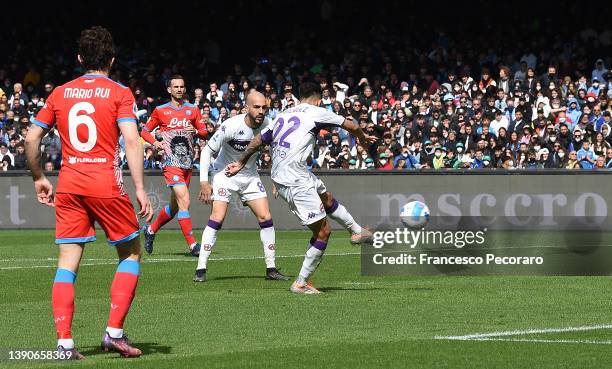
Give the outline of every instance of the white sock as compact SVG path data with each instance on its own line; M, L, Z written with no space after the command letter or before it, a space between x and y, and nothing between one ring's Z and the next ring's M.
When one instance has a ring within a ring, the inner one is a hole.
M207 262L212 252L212 249L216 241L217 235L217 230L209 226L204 229L202 236L201 250L199 255L197 269L207 269Z
M275 232L274 227L269 227L260 229L260 236L262 243L264 252L266 268L275 268Z
M302 267L298 276L297 281L300 284L306 284L310 277L314 272L318 266L320 262L323 255L324 251L311 246L306 252Z
M346 229L352 234L360 234L362 231L362 227L356 222L352 216L344 206L339 203L337 209L332 213L327 215L333 219L341 225Z
M58 339L57 341L57 345L58 347L61 346L68 350L73 349L75 345L74 344L74 340L71 338L67 339Z
M123 337L123 333L124 333L122 328L116 328L108 327L107 326L106 331L112 339L113 338L119 338Z

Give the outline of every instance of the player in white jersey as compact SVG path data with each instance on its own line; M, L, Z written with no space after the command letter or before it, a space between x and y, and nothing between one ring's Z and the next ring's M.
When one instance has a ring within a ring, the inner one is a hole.
M281 197L287 202L292 213L298 217L303 225L307 226L313 233L298 277L291 287L291 292L312 294L320 292L312 286L310 279L320 262L331 234L331 229L326 215L336 220L356 236L352 241L359 242L371 238L371 232L357 224L344 206L340 205L326 189L322 181L307 169L306 160L311 155L316 136L321 128L342 127L358 139L364 146L375 141L376 137L367 135L350 119L346 119L320 107L321 95L320 86L307 82L300 85L300 98L302 103L279 114L273 125L265 128L250 143L239 161L229 164L225 171L228 176L237 175L248 163L252 155L264 144L270 144L272 149L272 179Z
M265 116L266 108L264 95L256 91L252 91L247 97L246 102L248 112L228 119L222 123L201 153L200 164L200 177L201 189L199 199L208 204L212 203L212 211L206 227L203 233L200 253L194 278L194 282L202 282L206 281L207 264L217 237L217 233L221 228L232 196L239 196L242 203L248 205L258 220L260 228L260 237L263 245L266 268L266 280L286 280L290 279L279 272L275 264L275 233L268 203L266 191L257 172L256 156L252 156L246 163L244 169L239 175L229 178L225 174L223 170L229 164L239 159L251 141L269 123ZM212 160L212 155L216 155L216 159Z

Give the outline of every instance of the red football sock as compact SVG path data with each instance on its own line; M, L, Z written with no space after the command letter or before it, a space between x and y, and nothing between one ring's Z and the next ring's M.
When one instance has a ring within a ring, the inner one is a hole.
M156 232L163 226L171 220L173 219L174 215L172 214L169 206L165 206L160 212L155 220L151 225L151 229L154 233Z
M192 231L192 222L188 211L178 211L178 221L185 239L189 247L196 242L193 236Z
M56 275L52 289L52 307L56 330L58 339L72 339L72 334L71 329L74 312L74 282L76 278L76 274L66 269L59 268L56 273Z
M126 317L128 313L135 294L135 290L138 282L140 271L140 263L134 260L126 259L119 263L114 279L111 286L111 307L107 327L122 329Z

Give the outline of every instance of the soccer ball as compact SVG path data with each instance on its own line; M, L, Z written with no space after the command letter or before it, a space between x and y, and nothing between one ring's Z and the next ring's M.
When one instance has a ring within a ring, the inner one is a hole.
M400 210L400 218L403 224L408 227L415 229L419 229L423 227L428 223L429 219L430 213L429 209L425 203L418 201L411 201L403 206Z

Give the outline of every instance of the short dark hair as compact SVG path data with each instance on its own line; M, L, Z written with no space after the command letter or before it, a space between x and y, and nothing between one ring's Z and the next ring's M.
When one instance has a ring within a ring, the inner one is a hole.
M304 99L309 98L314 96L321 97L322 93L321 90L320 85L310 82L305 82L299 85L299 94L301 99Z
M110 69L112 59L115 57L115 48L112 36L106 28L99 26L95 26L91 28L82 30L78 45L78 53L81 57L81 65L87 70L106 70Z
M185 81L184 77L182 75L176 74L174 75L172 75L169 80L168 78L167 86L170 87L171 85L171 81L177 79L179 79Z

